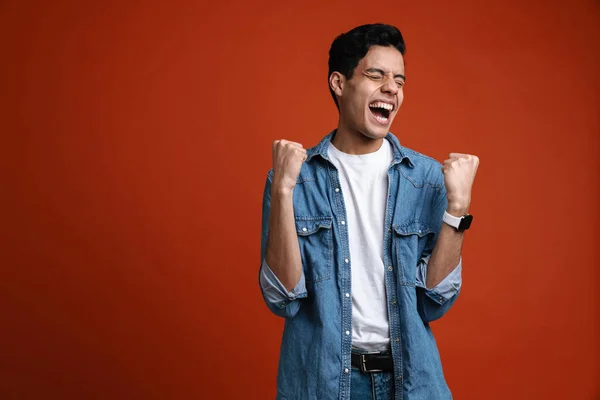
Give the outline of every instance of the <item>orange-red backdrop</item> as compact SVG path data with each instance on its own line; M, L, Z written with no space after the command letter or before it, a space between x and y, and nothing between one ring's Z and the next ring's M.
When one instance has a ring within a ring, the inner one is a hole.
M591 1L415 2L249 2L224 0L207 4L193 1L81 2L3 1L0 5L2 152L0 314L0 399L273 399L282 321L269 313L262 302L258 285L261 198L273 140L284 137L312 146L337 123L337 115L326 85L327 51L334 36L358 24L381 21L399 25L408 43L406 101L393 128L404 144L443 160L450 151L471 152L482 158L473 196L474 226L467 234L463 293L451 312L434 326L449 384L458 399L590 399L600 393L598 352L599 184L599 5Z

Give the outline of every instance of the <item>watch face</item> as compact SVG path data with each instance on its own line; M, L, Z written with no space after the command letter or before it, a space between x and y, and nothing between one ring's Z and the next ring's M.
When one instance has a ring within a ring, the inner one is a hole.
M471 215L466 215L464 216L463 216L459 225L458 230L461 231L469 229L473 219L473 216Z

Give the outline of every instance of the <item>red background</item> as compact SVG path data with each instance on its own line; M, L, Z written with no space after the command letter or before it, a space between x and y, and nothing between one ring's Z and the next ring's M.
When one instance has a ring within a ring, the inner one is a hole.
M282 321L269 313L262 301L258 286L261 198L273 140L284 137L312 147L337 124L337 113L326 86L327 53L334 36L359 24L380 21L399 25L408 44L406 100L392 129L404 144L441 160L451 151L475 153L482 159L473 195L474 224L465 241L463 293L449 314L434 326L449 384L457 399L590 399L600 394L598 306L600 195L599 129L600 3L592 1L415 2L235 2L225 0L207 4L192 1L78 2L0 2L1 156L0 395L2 399L273 399Z

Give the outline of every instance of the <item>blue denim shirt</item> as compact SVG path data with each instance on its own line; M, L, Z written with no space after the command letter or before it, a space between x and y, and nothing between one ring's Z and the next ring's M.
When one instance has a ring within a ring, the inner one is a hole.
M260 285L266 304L273 313L285 318L277 382L277 399L287 400L326 399L350 399L350 383L352 335L346 333L352 330L351 267L345 206L337 170L328 158L327 149L336 131L332 131L315 147L307 150L307 159L301 169L293 195L294 214L300 247L303 271L300 281L294 290L288 293L265 263L265 256L269 225L270 199L273 170L269 171L263 197L262 220ZM386 267L385 282L390 329L390 349L394 360L395 400L436 400L452 398L444 378L438 350L429 323L443 316L455 301L461 286L461 262L444 281L434 288L426 289L425 282L427 264L441 227L443 214L447 207L446 193L440 164L435 160L402 146L394 135L389 133L386 138L393 144L394 158L388 172L388 195L385 213L384 262Z

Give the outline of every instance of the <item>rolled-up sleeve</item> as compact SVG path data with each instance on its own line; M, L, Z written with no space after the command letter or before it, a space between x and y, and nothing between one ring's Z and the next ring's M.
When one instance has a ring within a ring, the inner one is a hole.
M428 262L430 257L425 257L418 266L416 284L419 287L426 289L426 294L435 301L441 304L453 298L459 292L462 285L462 257L461 257L457 266L439 283L433 288L427 289L425 284L426 280Z
M426 287L427 264L429 260L429 256L421 261L418 267L416 284L417 288L418 304L418 310L421 317L426 324L440 318L447 313L459 295L462 284L462 257L456 267L439 283L435 287L431 288Z
M299 281L295 288L288 292L285 287L269 267L265 260L263 260L260 273L260 285L266 301L281 308L286 307L291 302L298 299L305 298L307 295L304 272L302 273Z

